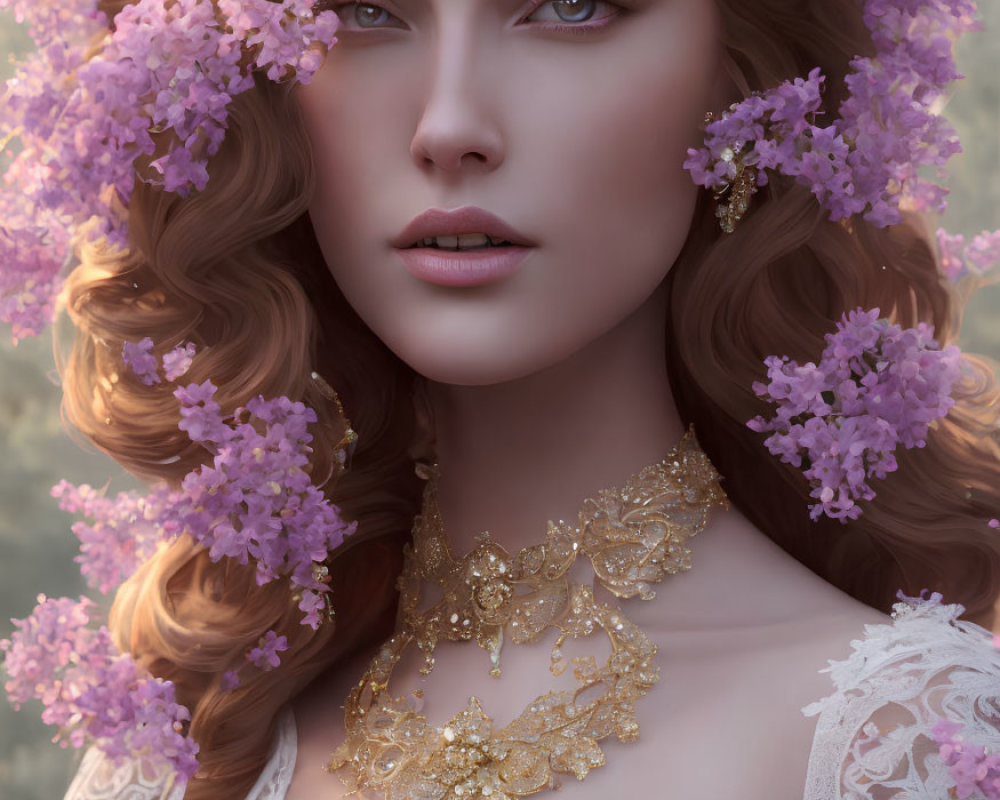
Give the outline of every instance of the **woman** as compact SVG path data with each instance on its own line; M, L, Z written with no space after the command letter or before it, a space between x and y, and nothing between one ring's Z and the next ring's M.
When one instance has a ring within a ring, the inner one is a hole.
M311 84L289 93L264 81L237 99L206 190L184 198L138 185L129 205L130 250L92 246L68 283L68 308L81 333L66 369L66 411L77 427L135 472L176 481L205 457L180 430L171 389L121 372L119 344L147 335L165 347L187 340L198 346L187 378L215 381L223 410L245 405L254 395L300 397L319 414L312 467L314 482L339 472L332 457L344 434L334 387L358 439L349 465L326 489L358 531L330 562L336 623L307 627L285 583L255 586L253 566L212 558L186 535L152 557L119 591L111 621L118 639L153 674L174 682L200 748L200 768L183 797L338 797L353 789L396 797L522 796L562 782L576 796L882 797L903 789L937 797L950 772L923 724L946 708L979 736L996 724L997 700L955 676L989 676L997 661L984 630L955 628L947 608L929 602L886 619L895 594L931 588L990 626L1000 578L1000 543L986 522L998 508L992 378L970 371L956 389L957 405L849 524L807 519L808 488L800 473L768 454L745 422L768 408L752 389L768 353L814 361L843 313L875 306L905 327L925 320L946 341L958 316L927 241L914 222L883 230L858 217L835 223L804 187L775 176L728 235L719 230L715 198L694 185L681 164L704 135L705 114L819 67L826 77L825 113L839 107L849 60L875 47L855 3L551 0L523 7L503 0L406 0L391 4L338 4L339 40ZM576 519L582 501L640 474L679 540L657 539L648 552L677 563L655 568L649 586L627 576L637 563L600 561L612 541ZM95 797L108 785L170 796L170 781L91 756L68 796ZM240 674L237 688L223 678L270 629L288 638L279 668ZM565 655L551 631L517 637L531 615L510 605L525 591L559 600L546 621L566 635ZM892 655L877 667L856 655L835 677L833 700L804 717L800 709L831 694L826 660L847 658L868 624L868 648ZM531 571L515 554L541 543L573 542L556 576ZM614 653L559 614L578 603L607 635ZM389 646L402 546L419 514L403 583L404 605ZM622 695L538 698L577 687L609 661L595 686ZM559 538L546 538L545 521L571 520ZM504 567L484 577L468 553ZM908 695L890 688L916 663ZM670 453L666 476L641 471Z

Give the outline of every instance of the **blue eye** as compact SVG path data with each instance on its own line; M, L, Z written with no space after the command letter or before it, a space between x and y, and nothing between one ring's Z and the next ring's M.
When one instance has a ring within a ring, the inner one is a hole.
M338 4L334 9L340 19L343 29L350 30L393 27L398 28L405 28L405 24L399 19L382 7L372 3L356 2Z
M524 19L528 22L568 23L575 24L591 22L599 26L608 23L620 13L620 8L605 0L546 0Z
M566 22L582 22L590 19L593 15L597 7L597 0L554 0L551 4L553 9L560 20Z

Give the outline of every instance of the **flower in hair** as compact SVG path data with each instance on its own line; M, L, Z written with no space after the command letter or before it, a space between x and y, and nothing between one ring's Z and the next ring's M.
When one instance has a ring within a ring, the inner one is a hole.
M127 341L123 342L122 357L124 362L140 379L146 385L150 386L160 382L160 378L158 374L159 366L159 360L152 354L153 342L150 337L146 337L135 343Z
M246 660L263 671L269 671L280 665L280 658L278 654L289 648L287 637L278 635L274 630L268 632L259 640L258 647L253 648L247 653Z
M146 337L137 342L123 341L122 357L125 364L145 385L150 386L160 383L160 361L153 352L154 344L150 337ZM185 343L174 348L163 355L162 362L164 376L168 382L173 382L186 373L191 365L196 349L194 343Z
M106 594L116 588L152 556L163 542L175 537L179 533L178 521L169 519L169 509L162 507L168 496L156 491L146 494L121 492L113 499L86 484L75 486L64 480L51 489L52 496L58 499L60 508L70 513L79 514L93 520L90 524L81 520L74 523L71 529L80 541L80 554L75 558L88 585Z
M178 488L156 483L147 493L122 493L110 500L87 486L75 487L64 481L52 490L65 510L82 513L92 521L75 523L73 529L82 543L77 560L90 584L105 593L131 575L163 543L184 532L207 548L213 561L229 556L244 564L254 561L258 585L287 577L302 613L302 622L315 628L329 612L329 578L319 566L356 526L341 519L339 511L311 481L308 471L311 438L307 427L317 421L312 409L283 397L273 399L255 398L231 417L225 417L214 398L216 387L209 382L177 387L174 393L181 405L180 428L212 454L212 461L186 474Z
M907 449L923 446L930 423L946 415L954 403L951 393L960 372L960 350L952 345L939 350L932 328L923 322L908 330L879 317L879 309L846 313L835 332L826 336L827 345L818 364L800 364L786 357L769 356L766 360L768 381L754 383L754 392L777 406L774 417L757 416L747 424L752 430L771 433L764 445L784 462L803 470L811 489L810 516L815 519L824 514L843 522L861 516L859 502L876 496L869 480L882 479L897 469L895 450L900 445Z
M338 18L332 10L315 12L309 0L142 0L125 6L110 25L94 0L0 0L0 9L12 8L18 21L25 22L37 48L5 88L0 128L0 319L12 323L14 339L39 332L51 318L61 272L80 243L106 237L119 247L127 244L124 214L136 177L174 193L203 189L208 179L207 161L221 146L233 97L253 87L255 70L273 80L309 82L335 38ZM6 145L19 142L19 152Z
M758 186L768 183L768 170L787 176L809 187L834 221L859 214L880 227L900 222L900 207L943 210L946 189L920 175L923 167L941 168L960 147L954 129L934 109L951 82L958 78L952 53L953 40L961 33L979 29L974 0L864 0L864 20L872 34L875 56L853 58L846 80L848 94L834 119L822 117L822 94L825 78L818 69L733 105L721 118L707 124L704 148L689 150L685 165L697 183L722 195L737 185L744 170L752 170Z
M127 756L155 766L165 764L174 770L182 782L196 773L198 745L184 734L190 713L176 701L173 683L148 676L131 657L118 651L106 626L94 629L90 624L95 606L89 599L51 598L39 594L37 607L27 619L13 621L16 629L10 639L0 642L0 650L5 651L6 691L16 707L35 698L44 704L43 722L57 727L56 741L78 747L90 740L116 762Z
M214 398L215 387L208 381L176 388L175 395L181 403L181 428L213 454L212 462L189 472L177 489L161 482L145 493L119 493L114 500L89 487L62 482L52 490L64 510L85 514L91 521L73 524L82 546L77 559L89 584L105 594L129 576L162 545L184 532L207 548L213 561L227 556L245 564L253 561L258 585L285 577L305 623L315 628L329 613L329 575L322 563L353 529L308 476L309 426L317 421L314 411L285 397L269 400L259 397L226 418ZM45 705L43 720L60 728L58 739L75 747L92 742L114 760L127 756L170 766L184 782L197 771L197 745L184 735L189 712L176 702L172 683L147 676L132 658L117 651L107 627L91 628L93 601L40 598L31 616L15 623L15 635L0 644L5 653L6 691L15 705L37 698ZM246 655L247 662L266 672L280 665L280 653L288 649L288 638L269 630ZM139 342L132 353L132 366L160 378L151 345ZM237 671L229 670L221 677L221 687L230 691L240 685ZM172 351L179 363L190 359L194 348L186 344Z
M166 380L172 382L183 376L190 369L195 353L195 345L189 342L178 346L167 352L163 357L163 366Z

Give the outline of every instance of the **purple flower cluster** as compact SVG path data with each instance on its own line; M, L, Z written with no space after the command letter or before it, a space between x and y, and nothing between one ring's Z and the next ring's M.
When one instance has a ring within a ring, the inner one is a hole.
M59 274L62 264L57 253L65 253L68 246L63 240L62 231L12 229L5 227L4 220L10 218L4 212L4 197L0 194L0 282L0 320L11 324L13 341L39 334L53 318L55 307L54 300L62 288L62 280Z
M106 236L123 247L127 241L121 209L128 204L136 175L136 163L142 164L142 179L176 193L203 188L208 178L207 163L222 143L231 99L253 86L253 70L263 70L270 79L309 82L335 38L338 18L332 10L315 13L309 0L142 0L125 6L110 29L95 0L0 0L0 9L12 8L18 21L25 22L38 48L6 86L0 120L0 142L19 139L21 151L4 150L0 191L0 319L14 324L14 339L39 332L52 317L52 299L60 288L59 273L79 241ZM104 38L103 48L89 58L91 44Z
M154 344L149 336L137 342L124 341L123 346L122 357L125 364L147 387L162 382L159 373L161 362L153 352ZM176 347L164 354L162 364L166 380L172 383L185 374L191 365L196 349L194 343L186 343Z
M923 323L906 330L879 317L879 309L847 313L827 340L820 362L801 365L785 357L767 357L768 383L754 383L755 393L778 406L773 418L756 417L747 424L752 430L771 433L764 445L784 462L804 470L816 503L809 507L813 520L824 514L844 522L862 515L858 502L876 496L867 480L882 479L897 468L894 452L898 444L905 448L922 447L930 424L947 413L954 403L950 393L960 373L960 351L954 346L939 349L931 327Z
M59 727L55 739L78 748L90 740L115 761L127 756L156 765L166 764L175 770L182 781L188 780L197 770L197 744L183 733L190 713L176 702L173 684L144 674L132 657L118 652L106 627L89 627L94 604L84 597L77 601L67 598L49 599L40 594L35 610L27 619L14 621L16 630L10 639L0 642L0 650L5 651L6 691L15 706L36 698L44 704L43 722Z
M150 337L146 337L135 343L127 341L123 342L122 357L124 362L146 386L150 386L160 382L158 373L159 367L159 361L152 352L153 342Z
M303 623L318 627L329 589L325 577L315 569L356 527L343 522L338 511L312 483L307 471L311 437L307 426L317 421L314 410L284 397L270 400L255 397L226 424L214 399L215 386L208 382L178 388L175 394L181 402L183 419L180 425L194 441L202 443L216 454L212 463L185 476L176 506L184 528L210 549L211 558L234 557L242 563L254 558L259 584L287 575L300 598L299 607L304 614Z
M79 514L94 520L93 525L79 520L71 528L80 541L80 552L76 559L89 585L105 594L116 588L154 554L160 544L178 533L177 521L170 519L169 510L162 506L165 495L152 491L147 497L136 493L120 493L113 499L87 485L74 486L64 480L52 488L52 495L59 500L60 509L70 513Z
M255 68L265 71L271 81L284 81L294 78L307 85L321 65L326 49L334 43L339 19L333 11L314 13L315 0L284 0L277 2L270 0L216 0L219 9L228 19L228 23L234 37L251 51Z
M961 800L974 796L988 800L1000 800L1000 753L989 753L984 746L966 742L962 733L963 725L942 719L932 728L932 738L939 748L939 755L949 768L949 774L955 782L955 796Z
M113 500L88 486L75 487L63 481L52 490L64 510L85 515L92 523L78 522L72 527L82 543L78 561L90 584L105 594L133 573L163 543L185 532L209 549L212 559L233 558L244 564L253 559L259 584L287 576L302 615L302 623L317 627L328 610L328 574L322 563L354 528L310 481L308 470L311 436L307 427L317 420L313 410L283 397L273 400L255 399L227 419L214 399L215 387L209 382L178 387L174 393L181 405L181 428L213 454L213 462L190 472L177 489L158 483L147 494L121 493ZM117 652L107 628L91 629L92 601L42 598L30 617L15 623L17 630L9 641L0 642L9 679L5 688L15 706L32 698L43 701L43 721L59 726L63 743L78 746L91 741L114 759L125 756L167 763L186 781L197 769L197 745L183 734L189 712L176 703L172 684L145 676L131 657ZM278 666L288 638L269 630L246 655L246 662L266 672ZM152 354L152 343L140 342L124 352L135 368L159 381L157 360ZM174 363L163 362L168 377L193 357L193 346L184 345L171 351ZM223 689L239 686L238 672L232 669L221 676Z
M163 355L163 365L166 381L173 382L183 376L190 369L196 350L194 343L187 343L177 346Z
M269 400L258 397L227 419L214 399L216 388L209 382L178 387L174 394L181 401L181 429L213 454L213 461L188 473L177 490L164 484L154 485L147 494L121 493L115 499L105 498L87 486L75 487L63 481L54 490L66 510L82 512L94 521L73 525L82 545L78 560L91 583L105 592L129 576L159 545L184 531L208 548L213 561L229 556L246 565L253 558L259 585L287 576L303 613L302 623L317 627L326 611L329 588L325 574L317 568L356 526L341 519L339 511L311 481L308 471L311 436L307 427L317 420L314 411L285 397Z
M956 282L968 275L985 276L990 275L1000 264L1000 230L990 232L984 231L967 243L965 237L960 234L953 235L940 228L937 232L937 241L942 269L949 280Z
M821 125L821 95L825 79L819 69L734 105L722 118L707 125L705 147L689 150L685 166L699 185L724 193L744 167L756 170L758 185L767 184L767 170L773 170L808 185L834 221L858 214L880 226L898 223L901 203L917 209L943 210L946 189L920 176L921 167L941 167L961 148L952 126L933 110L951 82L958 78L952 52L953 40L961 33L979 28L974 0L864 0L864 17L876 47L875 57L854 57L846 82L850 93L840 106L838 118Z
M280 659L278 653L285 651L289 647L287 637L278 635L275 631L268 631L259 641L258 647L253 648L247 653L246 660L263 671L269 671L280 665Z

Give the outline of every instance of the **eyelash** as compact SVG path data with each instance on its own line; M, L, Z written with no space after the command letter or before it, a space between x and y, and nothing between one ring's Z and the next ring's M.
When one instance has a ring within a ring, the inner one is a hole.
M607 7L610 11L595 22L585 22L578 24L551 22L527 22L527 18L538 12L547 5L559 0L541 0L533 4L530 10L521 17L518 24L526 23L532 27L543 31L579 35L587 35L608 26L619 20L627 12L624 8L607 0L595 0L598 7ZM356 1L339 3L334 0L322 0L315 6L315 11L332 10L340 14L360 5L370 6L381 9L394 19L399 20L385 8L374 3ZM377 26L367 30L383 30L397 26ZM341 16L342 24L346 27L345 16ZM350 31L365 30L363 28Z
M601 6L608 7L609 13L597 18L595 22L585 22L581 24L574 24L554 22L535 23L531 26L547 31L580 35L586 35L608 26L619 20L626 11L622 7L607 0L595 0L599 10ZM557 0L543 0L533 5L530 11L521 18L522 22L550 3L557 2Z

